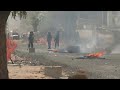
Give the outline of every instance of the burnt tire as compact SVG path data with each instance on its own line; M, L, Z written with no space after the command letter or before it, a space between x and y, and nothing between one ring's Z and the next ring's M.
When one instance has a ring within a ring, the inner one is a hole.
M80 53L80 47L78 46L68 46L67 49L68 53Z

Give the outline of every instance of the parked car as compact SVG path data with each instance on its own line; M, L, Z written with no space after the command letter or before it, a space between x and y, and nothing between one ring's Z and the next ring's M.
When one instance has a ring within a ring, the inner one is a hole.
M12 32L12 36L13 40L19 40L20 39L20 35L18 33L14 32L13 34Z

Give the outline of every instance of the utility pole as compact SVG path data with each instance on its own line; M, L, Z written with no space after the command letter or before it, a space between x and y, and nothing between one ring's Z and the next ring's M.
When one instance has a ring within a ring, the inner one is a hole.
M113 16L112 18L112 11L107 11L107 25L108 27L112 26L113 22L112 21Z
M102 16L102 27L103 25L103 11L101 11L102 13L101 12Z

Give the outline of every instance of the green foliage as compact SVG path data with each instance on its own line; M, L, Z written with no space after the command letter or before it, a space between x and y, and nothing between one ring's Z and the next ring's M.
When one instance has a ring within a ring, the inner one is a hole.
M30 22L35 32L37 31L38 24L39 26L40 24L45 18L47 14L47 12L43 11L34 11L36 12L32 12L29 17Z
M17 14L20 18L21 19L22 18L26 19L27 12L25 11L11 11L13 19L14 17L14 20Z

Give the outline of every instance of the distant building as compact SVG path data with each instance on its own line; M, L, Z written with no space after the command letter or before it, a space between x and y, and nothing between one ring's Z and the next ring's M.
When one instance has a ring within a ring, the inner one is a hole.
M107 14L107 25L110 27L120 27L120 11L108 11Z

